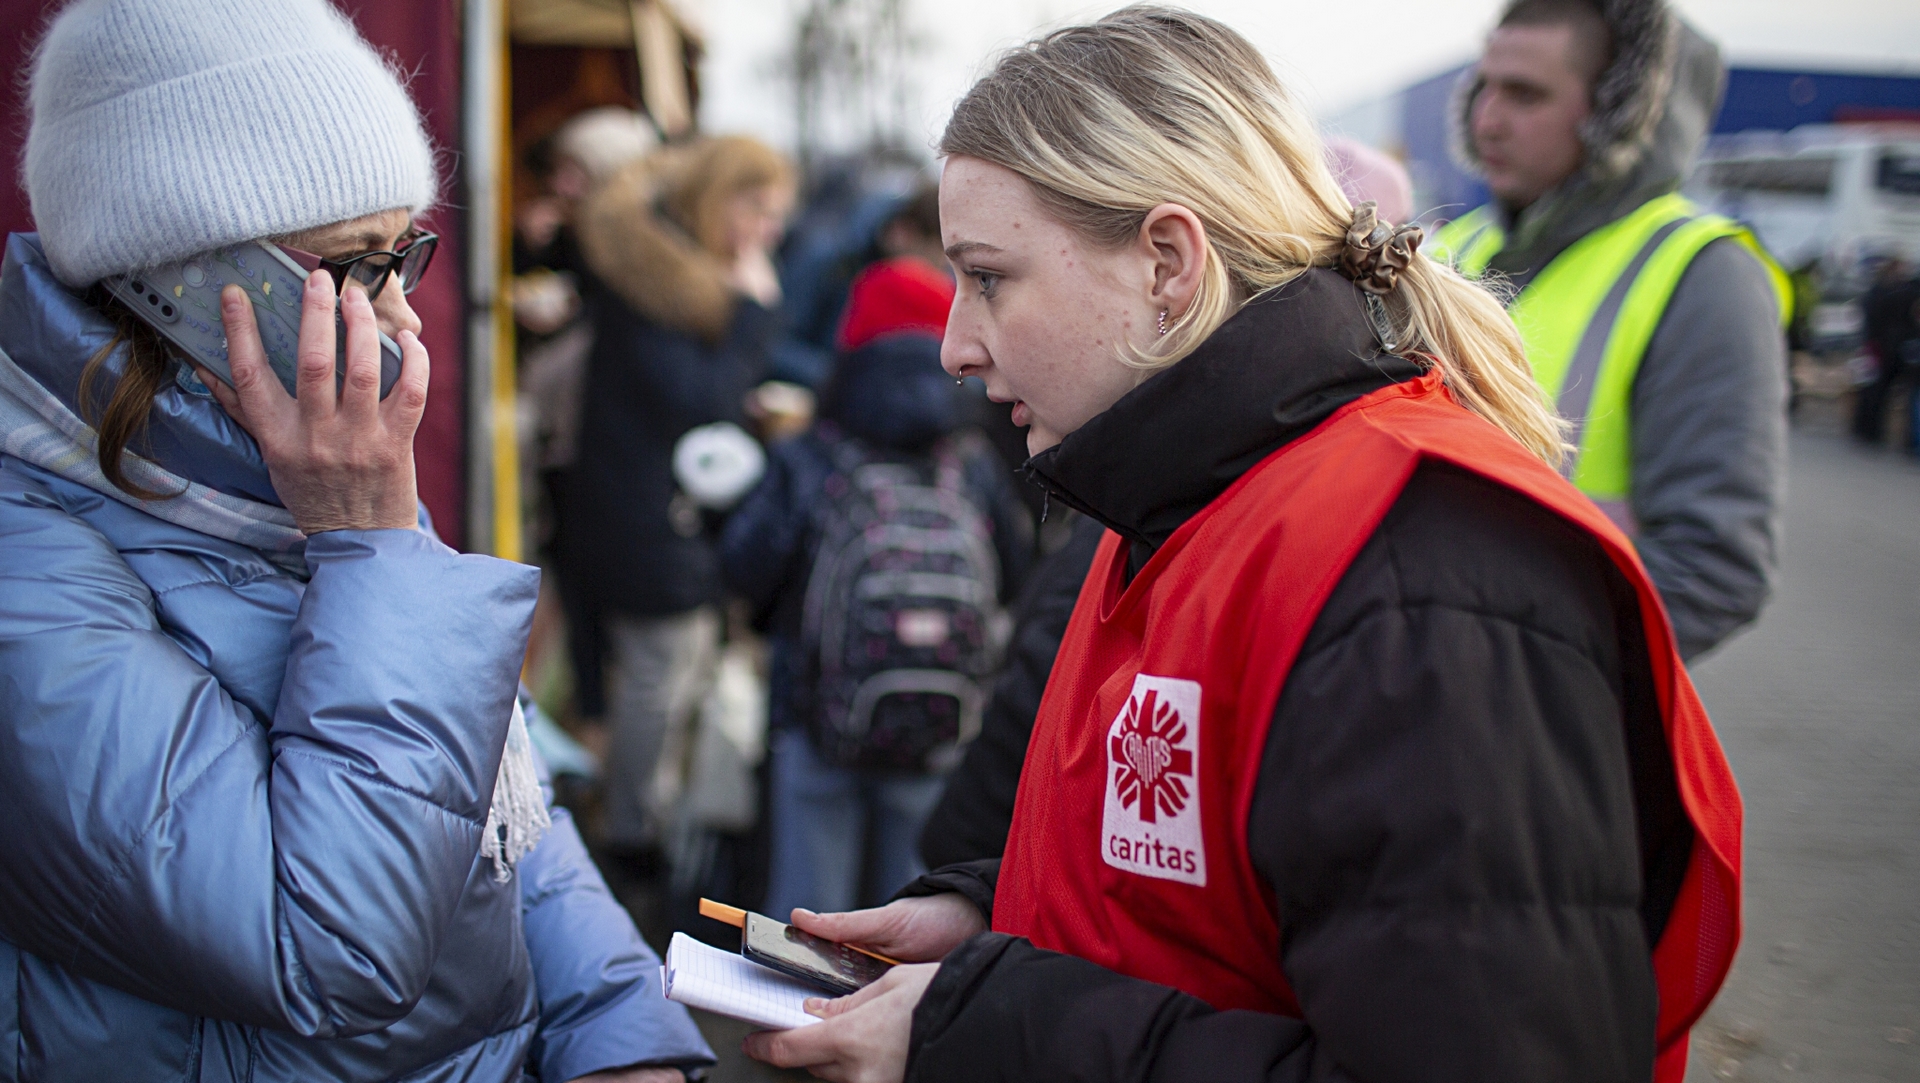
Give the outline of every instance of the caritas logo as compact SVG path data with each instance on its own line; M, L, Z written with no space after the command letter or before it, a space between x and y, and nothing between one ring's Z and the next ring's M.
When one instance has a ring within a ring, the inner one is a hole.
M1140 674L1135 679L1131 694L1107 733L1108 770L1102 835L1102 858L1109 866L1143 875L1205 886L1206 870L1199 797L1200 685L1194 681Z

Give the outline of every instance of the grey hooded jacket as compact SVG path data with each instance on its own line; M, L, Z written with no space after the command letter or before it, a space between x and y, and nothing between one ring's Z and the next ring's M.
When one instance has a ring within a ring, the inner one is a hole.
M558 1083L601 1069L640 1063L697 1065L713 1058L683 1009L661 998L656 959L604 886L564 811L505 883L479 853L538 584L534 568L449 550L426 530L330 531L306 538L297 575L259 551L179 526L19 459L0 454L0 819L9 829L0 857L0 1083L132 1081L521 1081L523 1073ZM12 236L0 274L0 347L18 368L73 408L81 366L113 333L107 320L55 280L33 235ZM149 430L153 457L174 473L239 497L274 500L257 447L193 381L180 379L157 395Z
M1771 592L1786 464L1786 355L1778 302L1765 267L1735 241L1723 238L1704 247L1682 277L1641 361L1631 398L1633 455L1630 502L1636 524L1635 543L1668 608L1683 658L1698 657L1756 618ZM1727 76L1715 46L1676 17L1662 0L1598 0L1614 35L1615 59L1595 82L1593 114L1581 133L1587 154L1582 169L1505 222L1507 245L1488 264L1519 288L1576 240L1677 188L1692 164L1719 104ZM1484 80L1471 68L1462 78L1453 110L1456 153L1470 169L1481 171L1469 117Z

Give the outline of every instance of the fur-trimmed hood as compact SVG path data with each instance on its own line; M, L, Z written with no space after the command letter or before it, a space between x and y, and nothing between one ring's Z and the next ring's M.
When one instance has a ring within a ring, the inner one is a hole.
M724 265L664 211L664 198L688 163L683 151L664 150L620 169L585 200L577 220L578 239L590 270L606 287L648 320L713 343L724 337L738 297L726 281Z
M1598 0L1598 8L1613 34L1614 59L1595 81L1593 112L1580 133L1586 152L1583 168L1521 212L1509 225L1508 245L1489 266L1523 281L1579 237L1678 187L1692 165L1725 89L1726 71L1716 46L1677 16L1664 0ZM1485 82L1477 65L1465 71L1456 87L1450 116L1453 151L1462 166L1479 176L1485 171L1472 139L1470 112Z

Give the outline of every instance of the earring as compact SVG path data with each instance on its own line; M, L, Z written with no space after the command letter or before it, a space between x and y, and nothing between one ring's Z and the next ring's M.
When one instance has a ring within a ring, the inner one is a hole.
M1167 319L1168 321L1168 310L1164 309L1158 314L1157 321L1158 335L1165 336L1168 332Z

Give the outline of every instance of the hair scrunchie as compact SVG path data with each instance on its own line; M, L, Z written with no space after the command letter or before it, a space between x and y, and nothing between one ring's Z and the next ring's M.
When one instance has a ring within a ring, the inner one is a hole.
M1397 287L1400 273L1409 266L1424 236L1423 228L1412 224L1395 227L1378 219L1374 200L1355 206L1353 220L1345 236L1345 245L1338 262L1338 269L1364 290L1375 295L1386 295Z

